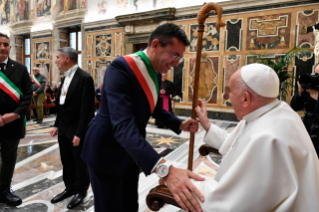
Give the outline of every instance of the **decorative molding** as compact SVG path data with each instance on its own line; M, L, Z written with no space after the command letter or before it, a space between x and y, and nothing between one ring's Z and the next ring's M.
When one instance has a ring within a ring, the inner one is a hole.
M81 25L84 21L86 11L84 10L79 10L81 11L75 10L70 10L72 11L68 11L66 14L62 15L62 14L57 17L54 21L53 23L56 28L63 28L76 25Z
M152 33L143 33L141 34L134 34L126 35L126 40L127 40L126 44L134 44L143 43L147 43L151 34Z
M115 19L107 19L109 20L105 20L93 22L83 23L83 28L85 32L94 31L98 31L112 29L123 28L123 26L119 25Z
M147 11L148 12L137 13L119 16L114 17L118 23L125 26L128 25L138 25L154 23L171 20L175 17L175 13L176 9L172 7L171 8L167 8L155 10Z
M11 25L11 33L14 35L28 34L32 31L31 30L33 24L31 20L27 20L29 21L24 21L16 22L12 24Z
M31 36L32 38L41 37L47 37L52 36L52 30L45 30L41 31L31 32Z

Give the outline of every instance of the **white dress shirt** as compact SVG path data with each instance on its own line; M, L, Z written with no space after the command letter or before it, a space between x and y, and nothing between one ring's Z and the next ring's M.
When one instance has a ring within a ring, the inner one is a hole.
M5 61L1 62L0 63L5 63L4 68L5 71L6 69L6 68L8 61L8 56ZM1 70L2 72L4 71L2 70Z
M61 92L59 104L62 105L64 105L65 101L68 91L70 85L74 76L74 75L76 72L78 68L78 66L77 64L72 67L64 74L65 76L64 82L62 87Z

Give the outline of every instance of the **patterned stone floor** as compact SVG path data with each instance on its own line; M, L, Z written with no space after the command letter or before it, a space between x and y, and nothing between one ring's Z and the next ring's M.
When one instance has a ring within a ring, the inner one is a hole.
M62 167L57 139L50 136L49 132L56 118L52 116L44 120L44 124L38 125L31 121L27 121L27 136L19 142L18 157L12 183L12 187L16 194L20 196L23 200L23 204L17 207L8 207L0 203L0 212L37 212L94 211L94 196L90 187L88 195L82 205L72 210L65 208L72 197L56 204L51 204L50 201L53 197L64 190L64 184L62 178ZM157 152L172 162L175 167L187 168L189 138L189 132L182 132L179 136L167 129L159 129L154 125L154 121L150 120L147 130L147 140ZM221 158L215 154L211 154L207 157L203 157L198 154L198 148L204 143L202 142L205 132L201 129L196 133L195 140L194 171L211 177L215 175L208 167L217 171ZM150 211L145 202L145 198L151 188L156 187L158 180L157 176L153 174L147 177L141 172L139 184L139 211ZM222 128L231 131L237 123L232 122L211 120L216 124ZM183 211L175 207L168 205L160 210L168 212ZM186 116L181 118L187 119Z

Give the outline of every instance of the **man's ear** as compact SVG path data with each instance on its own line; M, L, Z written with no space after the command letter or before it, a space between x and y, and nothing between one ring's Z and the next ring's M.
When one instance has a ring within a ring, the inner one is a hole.
M156 48L160 45L160 41L158 39L154 39L151 44L151 48Z
M249 92L245 91L243 95L244 95L243 98L243 107L246 108L250 105L251 101L251 94Z

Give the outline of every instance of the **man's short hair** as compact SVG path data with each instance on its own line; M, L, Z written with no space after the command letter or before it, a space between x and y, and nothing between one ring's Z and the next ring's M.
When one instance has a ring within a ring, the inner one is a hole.
M64 47L57 50L59 51L64 55L69 57L71 61L72 61L77 64L78 62L78 54L76 50L70 47Z
M9 40L10 40L7 34L1 33L0 31L0 37L4 37L8 39Z
M158 39L160 41L160 45L164 47L165 46L172 43L171 39L175 37L176 38L180 41L186 46L188 46L191 44L190 43L184 31L178 26L174 24L170 23L166 23L166 24L161 25L154 30L151 35L149 41L148 46L151 46L151 44L154 39Z

